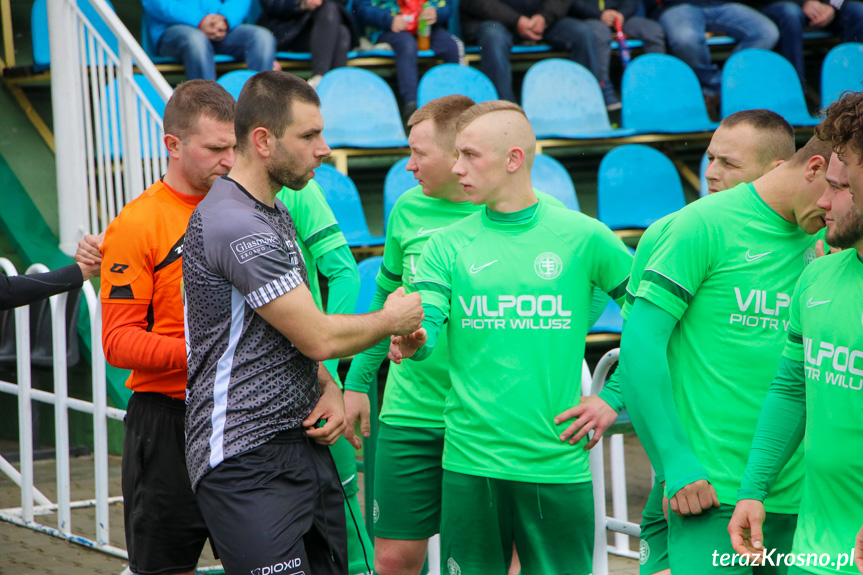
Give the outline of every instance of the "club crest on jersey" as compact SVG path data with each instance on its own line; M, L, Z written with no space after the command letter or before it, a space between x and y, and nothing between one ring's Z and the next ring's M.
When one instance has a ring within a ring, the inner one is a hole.
M556 254L552 252L546 252L538 255L534 263L534 270L541 279L550 280L557 278L561 274L563 265L560 257Z
M644 539L640 539L639 557L639 561L640 565L645 565L649 559L650 555L650 547L648 541Z
M447 561L447 568L450 575L461 575L461 571L460 567L456 561L451 557Z
M807 248L804 253L804 267L808 266L811 263L816 259L817 255L813 248Z

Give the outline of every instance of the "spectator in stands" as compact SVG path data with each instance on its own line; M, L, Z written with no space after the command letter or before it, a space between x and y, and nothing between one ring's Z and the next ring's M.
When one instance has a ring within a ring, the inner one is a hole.
M347 0L260 0L262 11L257 23L271 30L276 38L278 51L291 51L310 52L312 73L309 83L316 88L324 74L330 70L347 65L347 55L352 45L350 17L346 9Z
M597 76L600 82L607 107L610 112L621 108L621 104L614 92L614 88L609 76L609 67L611 52L610 45L618 20L621 25L623 33L629 38L641 40L645 53L666 53L665 36L661 27L657 22L636 15L638 8L638 0L574 0L569 12L574 17L584 19L591 29L594 38L598 69Z
M278 66L275 62L276 41L271 32L263 27L243 23L249 12L250 0L142 0L146 32L157 55L174 58L183 62L187 78L216 80L214 54L227 54L238 60L244 60L250 70L259 71L270 70Z
M403 3L396 0L355 0L353 7L360 23L366 26L366 35L372 43L381 42L389 44L395 53L398 88L403 104L402 112L403 118L408 119L417 108L418 73L417 68L417 36L409 31L410 21L401 9ZM461 57L462 49L458 40L449 33L447 26L451 11L450 7L445 0L431 0L425 3L419 17L431 26L430 39L430 47L437 57L448 63L458 63Z
M747 3L759 9L775 23L779 30L779 38L776 50L792 63L799 76L801 84L805 85L803 52L803 32L806 27L829 30L840 35L843 42L863 42L863 3L851 0L833 0L822 2L818 0L790 0L775 2L768 0L748 0Z
M584 66L598 77L598 62L590 28L585 22L566 16L573 0L463 0L460 4L463 32L466 42L478 43L481 48L481 69L493 82L501 99L516 102L512 86L512 76L509 55L516 38L520 41L537 42L543 41L558 49L568 51L571 59ZM613 103L606 99L606 105Z
M772 49L778 41L779 33L775 24L757 11L743 4L721 0L666 0L654 3L654 8L648 11L649 15L660 22L665 33L671 53L685 62L695 71L701 85L711 115L718 114L719 97L721 85L721 73L717 65L712 63L705 32L716 32L733 37L737 42L734 51L750 48Z

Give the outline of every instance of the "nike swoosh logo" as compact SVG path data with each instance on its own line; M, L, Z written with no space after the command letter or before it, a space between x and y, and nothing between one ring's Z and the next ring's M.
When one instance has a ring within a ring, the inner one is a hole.
M478 267L477 268L475 264L472 264L469 271L471 274L475 274L482 270L483 269L494 264L498 262L500 260L495 260L488 263Z
M750 250L747 250L747 252L745 256L746 261L751 262L759 259L772 253L773 252L766 252L761 254L753 255L751 254Z
M441 227L429 230L424 230L424 227L421 227L417 232L417 236L422 236L430 234L440 230L444 228Z
M807 308L810 308L829 303L833 300L817 301L813 301L814 297L810 297L807 303Z

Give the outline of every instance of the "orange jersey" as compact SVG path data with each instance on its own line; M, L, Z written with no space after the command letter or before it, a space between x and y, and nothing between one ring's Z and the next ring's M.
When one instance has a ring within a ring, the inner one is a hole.
M108 362L113 366L133 370L125 385L134 391L160 393L184 400L187 377L182 292L182 248L189 218L203 196L191 196L174 191L162 181L158 181L124 208L116 219L107 228L102 249L101 299L103 304L103 345Z

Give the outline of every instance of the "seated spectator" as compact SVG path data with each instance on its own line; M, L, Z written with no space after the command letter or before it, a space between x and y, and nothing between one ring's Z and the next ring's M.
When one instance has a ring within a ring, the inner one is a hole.
M828 30L839 34L843 42L863 42L863 3L850 0L832 0L828 3L817 0L806 0L773 2L762 0L749 0L748 4L759 9L775 23L779 30L779 39L775 50L791 62L798 74L801 84L805 85L803 50L803 32L806 27Z
M262 11L257 23L272 31L277 40L277 50L284 51L310 52L312 73L309 83L316 88L322 76L329 70L347 65L347 55L352 45L350 18L346 8L347 0L260 0Z
M721 83L721 72L718 66L712 63L705 32L715 32L733 37L737 42L734 51L751 48L771 49L776 45L779 35L776 25L768 18L752 8L742 4L720 0L663 0L648 15L658 20L664 30L671 54L686 62L694 71L699 80L710 112L714 115L718 108Z
M372 43L382 42L390 45L395 53L395 59L398 89L403 105L402 114L405 119L410 117L417 108L418 73L417 66L417 36L408 30L411 26L410 18L406 17L396 0L354 0L354 10L361 24L366 26L366 35ZM431 27L430 38L430 49L446 63L459 63L462 51L458 40L449 33L447 26L451 10L445 0L433 0L425 4L419 16Z
M617 22L620 21L623 33L629 38L641 40L645 53L666 53L665 36L661 27L657 22L636 15L638 8L638 0L574 0L570 10L570 14L585 21L591 29L594 37L598 68L597 74L609 112L621 108L620 102L614 92L614 88L609 76L609 68L611 52L610 45Z
M460 7L464 37L468 43L477 43L481 48L481 61L480 68L493 82L501 99L516 102L512 86L512 76L509 58L511 49L515 41L546 42L556 49L568 51L571 59L584 66L598 77L598 62L590 28L586 23L566 16L572 0L461 0Z
M246 62L249 70L260 71L271 70L276 67L275 58L276 42L271 32L265 28L242 23L248 14L251 0L142 0L147 33L157 55L174 58L183 62L187 79L216 80L214 54L225 54Z

